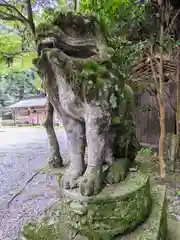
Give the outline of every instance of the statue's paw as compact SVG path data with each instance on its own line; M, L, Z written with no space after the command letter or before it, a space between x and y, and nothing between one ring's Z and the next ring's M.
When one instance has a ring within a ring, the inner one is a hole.
M80 191L83 196L88 196L97 195L100 191L102 187L102 181L103 183L102 174L102 167L100 166L92 167L88 166L84 175L80 183Z
M78 187L78 185L77 178L73 177L74 176L67 175L65 174L62 178L62 186L66 189L73 189Z
M49 158L48 161L50 168L59 168L63 166L63 160L60 154L59 153L55 154L57 153L53 153Z
M66 169L66 171L62 177L61 183L62 187L64 187L66 189L72 189L78 187L78 179L81 175L82 177L83 171L75 168L74 166L70 165L68 169L67 171Z
M106 179L109 184L117 183L121 181L125 180L127 174L129 170L130 164L131 163L129 159L127 158L121 158L114 162L113 163L108 169L107 172L108 170L107 174Z

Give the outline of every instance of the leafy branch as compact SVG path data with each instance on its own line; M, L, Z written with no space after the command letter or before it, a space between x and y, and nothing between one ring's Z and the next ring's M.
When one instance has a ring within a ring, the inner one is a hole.
M30 23L28 19L13 5L9 3L4 0L1 0L4 2L0 3L0 8L5 8L5 10L0 10L0 19L4 20L13 21L19 21L23 23L28 23L28 24Z
M25 17L15 5L11 4L8 2L4 0L1 0L4 2L0 3L0 18L1 20L12 21L18 21L24 24L29 26L31 30L31 32L35 37L35 26L33 17L33 13L32 9L31 0L26 0L24 1L24 5L26 5L26 7L27 17Z

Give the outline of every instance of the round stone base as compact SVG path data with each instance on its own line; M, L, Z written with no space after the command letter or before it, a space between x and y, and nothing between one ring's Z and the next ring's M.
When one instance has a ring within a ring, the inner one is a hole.
M61 214L63 214L63 218L69 228L79 232L83 235L87 236L88 239L111 239L116 235L125 233L133 230L136 226L145 221L151 209L151 198L149 178L139 173L131 173L127 176L126 180L118 184L111 185L107 186L103 189L101 193L96 196L89 197L85 197L80 194L78 189L72 190L68 190L62 189Z

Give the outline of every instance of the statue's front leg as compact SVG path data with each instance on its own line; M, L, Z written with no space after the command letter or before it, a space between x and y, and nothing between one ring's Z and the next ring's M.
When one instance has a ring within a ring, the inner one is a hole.
M108 135L110 127L110 116L107 111L98 106L92 106L88 105L86 109L85 117L86 129L86 137L88 149L88 163L87 168L85 174L84 174L80 184L80 190L81 194L85 196L89 196L94 195L99 193L102 187L103 178L102 175L102 167L105 157L104 155L108 137Z
M67 117L62 117L62 121L66 131L68 144L69 148L70 158L70 163L69 167L64 174L62 178L62 186L67 189L72 189L77 187L78 179L84 173L85 169L85 165L84 158L86 141L85 140L85 130L84 123L78 121Z

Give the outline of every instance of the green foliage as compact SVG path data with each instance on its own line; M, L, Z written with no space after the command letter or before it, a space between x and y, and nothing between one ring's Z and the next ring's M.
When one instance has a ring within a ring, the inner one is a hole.
M27 32L27 36L21 35L18 33L19 29L23 26L17 25L13 32L0 35L0 50L1 48L0 55L0 75L3 75L11 72L28 70L33 67L32 63L32 59L36 56L36 54L33 48L33 44L30 37L29 40L32 43L25 42L24 38L28 37L28 33ZM11 27L15 25L9 23L9 21L8 24L3 26L7 26L7 27L11 32ZM8 58L12 58L12 62L8 65ZM23 28L20 30L24 31Z
M12 8L4 7L0 6L1 13L0 16L0 27L4 29L0 37L0 67L1 85L2 83L2 78L8 76L8 85L10 78L12 81L12 76L17 76L17 72L21 72L20 75L24 77L24 72L28 72L31 68L35 67L32 64L32 59L36 56L35 47L35 43L34 38L28 27L28 25L21 21L16 21L16 17L19 17L22 13L26 17L26 12L24 4L16 0L10 1L6 4L12 4L20 13L20 15L12 6ZM10 20L2 17L7 16L10 14L16 16ZM12 86L13 85L22 81L17 80L13 78L14 83L13 81ZM4 12L3 16L2 16L2 12Z
M151 148L143 148L139 151L142 153L145 153L152 154L153 152Z
M43 20L45 20L49 21L53 19L54 13L54 9L50 8L45 8L41 16L42 21Z
M100 22L102 29L106 29L103 31L106 33L108 41L108 45L114 49L115 51L112 58L112 61L115 62L118 67L119 77L120 81L126 81L129 77L133 66L138 60L142 58L147 49L148 43L145 39L138 41L128 40L129 38L133 39L136 34L140 31L142 27L142 23L145 22L146 16L146 5L142 4L135 4L135 1L123 0L111 0L113 1L97 0L92 1L88 0L82 0L81 12L88 13L92 12L96 15Z
M9 34L3 35L5 34L1 35L0 36L0 48L2 52L9 53L14 53L22 50L20 48L21 41L20 37L18 35L14 34Z
M36 56L36 45L34 37L29 27L25 21L24 23L23 16L27 19L27 11L26 6L23 1L15 0L8 0L6 5L10 4L15 7L7 7L0 6L0 26L3 30L0 34L0 76L2 76L0 79L0 84L2 88L3 98L9 99L8 94L4 94L6 91L7 86L10 86L10 81L12 81L12 88L16 93L15 86L17 84L17 88L21 85L25 84L25 80L30 87L29 77L27 81L26 75L30 69L34 68L32 61ZM51 20L54 13L53 7L59 2L59 8L63 8L65 5L65 0L53 1L49 0L45 1L32 0L31 3L33 7L33 18L35 25L36 25L45 20ZM38 75L36 73L35 78L35 85L33 80L33 85L32 89L37 88L38 90L42 90L41 81ZM9 65L8 60L10 56L12 61ZM2 79L6 79L7 76L7 83L6 85ZM42 13L36 11L42 9L40 10L44 9ZM11 14L12 18L8 18Z
M13 58L13 62L9 68L6 62L6 58L2 57L1 56L0 69L0 75L2 75L15 72L18 71L23 71L28 70L34 67L32 63L32 59L36 56L36 53L34 52L29 52L21 54L17 55Z
M0 79L0 88L1 90L0 99L3 100L4 104L7 105L7 104L21 99L25 97L29 97L36 96L40 93L39 92L36 88L35 83L36 79L36 75L35 72L31 71L27 71L23 72L24 71L19 71L17 72L10 72L7 74L1 76Z
M124 40L120 37L109 38L109 45L115 49L115 52L112 60L119 66L119 71L121 72L121 76L122 76L127 80L131 71L132 65L134 65L143 55L147 47L147 41L134 43L132 41Z
M176 192L176 196L180 197L180 190L177 190Z
M30 69L34 67L32 63L32 59L36 56L36 52L33 49L33 43L28 44L23 42L23 38L29 36L27 35L25 36L20 34L21 30L23 33L24 29L22 24L13 23L7 22L3 22L4 26L6 26L8 30L5 31L6 34L0 35L0 50L1 48L0 55L0 85L3 92L3 97L4 101L12 102L20 99L20 91L23 97L26 96L35 96L38 92L34 85L35 77L36 75L32 76ZM9 65L7 61L9 57L12 58L12 62ZM16 29L12 30L14 26ZM22 48L23 45L23 50Z
M104 26L113 32L115 31L119 33L119 35L126 37L132 29L136 28L136 32L139 27L144 17L144 6L143 4L139 5L135 4L135 1L123 0L114 0L110 1L104 0L82 0L81 11L86 13L93 12L99 17L100 21L104 23Z

